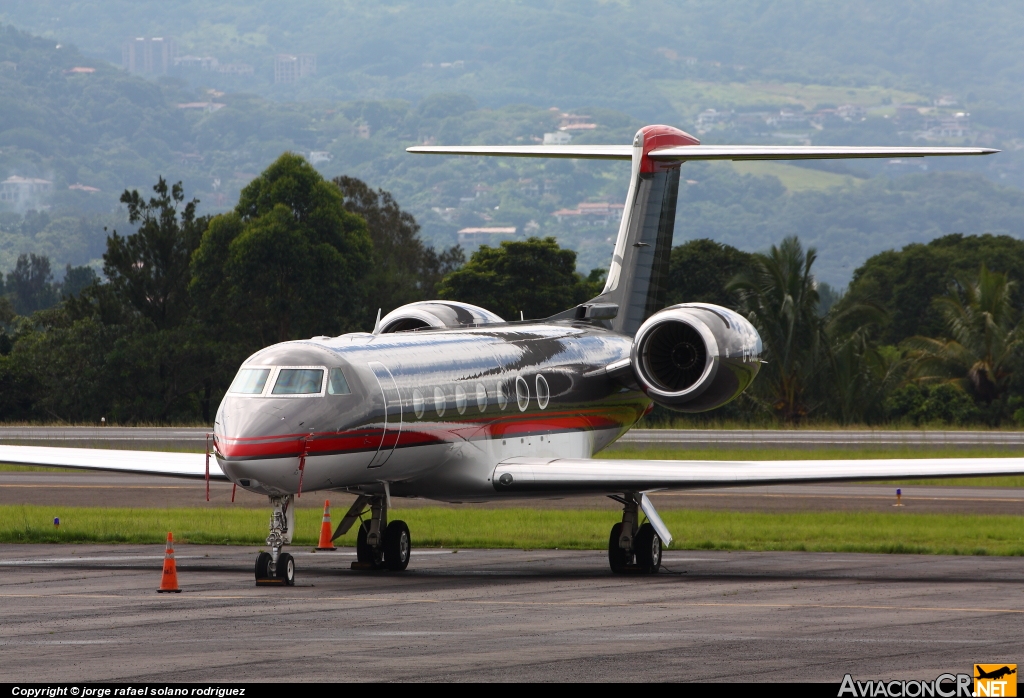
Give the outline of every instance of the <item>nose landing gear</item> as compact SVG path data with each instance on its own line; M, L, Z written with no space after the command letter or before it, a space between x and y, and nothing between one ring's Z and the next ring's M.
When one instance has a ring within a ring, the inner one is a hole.
M259 552L255 565L256 586L293 586L295 575L294 559L290 554L281 552L282 547L291 543L294 524L293 495L281 497L270 496L270 502L274 510L270 519L270 531L266 542L272 552Z

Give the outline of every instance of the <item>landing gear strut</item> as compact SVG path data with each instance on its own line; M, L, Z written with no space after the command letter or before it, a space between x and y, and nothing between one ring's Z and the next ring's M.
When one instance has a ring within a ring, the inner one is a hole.
M370 517L361 523L357 532L356 550L357 560L352 565L353 570L384 570L401 571L407 569L411 555L411 539L409 529L405 522L398 520L388 523L387 518L389 496L371 496L363 495L356 500L341 523L335 536L344 534L366 510L369 504Z
M291 543L294 524L293 495L286 496L271 496L270 501L273 511L270 520L270 531L266 542L271 552L260 552L257 557L255 568L256 586L293 586L295 574L294 558L289 554L281 552L282 547Z
M642 502L649 504L644 495L637 493L626 493L622 496L611 497L623 504L622 521L614 525L611 530L608 547L609 563L613 573L656 573L661 567L662 540L650 521L639 526L639 515Z

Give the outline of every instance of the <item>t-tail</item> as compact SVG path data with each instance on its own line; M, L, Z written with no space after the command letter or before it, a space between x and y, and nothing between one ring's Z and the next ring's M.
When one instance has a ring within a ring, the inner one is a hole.
M681 164L689 160L789 160L984 155L999 152L993 149L969 147L783 146L746 145L701 145L698 139L672 126L652 125L639 129L631 145L417 146L408 148L408 152L460 155L630 160L632 168L630 185L605 287L601 294L587 302L556 316L585 318L606 323L615 331L633 336L647 319L664 307L669 260L672 244Z

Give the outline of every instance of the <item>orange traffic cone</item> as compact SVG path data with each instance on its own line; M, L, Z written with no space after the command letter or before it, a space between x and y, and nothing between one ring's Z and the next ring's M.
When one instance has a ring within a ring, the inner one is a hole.
M319 541L318 545L316 549L322 551L332 551L338 549L333 545L332 536L332 530L330 510L330 502L326 499L324 510Z
M167 541L161 581L158 593L180 593L181 591L178 584L173 546L172 534L170 531L167 536Z

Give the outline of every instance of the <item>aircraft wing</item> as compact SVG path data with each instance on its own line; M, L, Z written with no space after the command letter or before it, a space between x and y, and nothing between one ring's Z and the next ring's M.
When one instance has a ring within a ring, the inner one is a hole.
M688 145L668 147L653 150L648 154L652 159L666 161L711 160L785 160L918 157L935 156L987 155L1000 152L996 149L971 147L885 147L863 146L800 146L778 145ZM520 146L417 146L406 148L409 153L490 156L630 160L634 147L626 145L524 145Z
M197 479L205 479L207 463L205 454L145 451L0 445L0 463L23 465L109 471ZM211 480L227 481L215 458L210 457L209 474Z
M502 461L494 470L492 480L497 491L511 493L611 493L769 485L962 477L1024 475L1024 458L934 458L912 459L760 461L698 461L583 459L564 459L517 457Z

